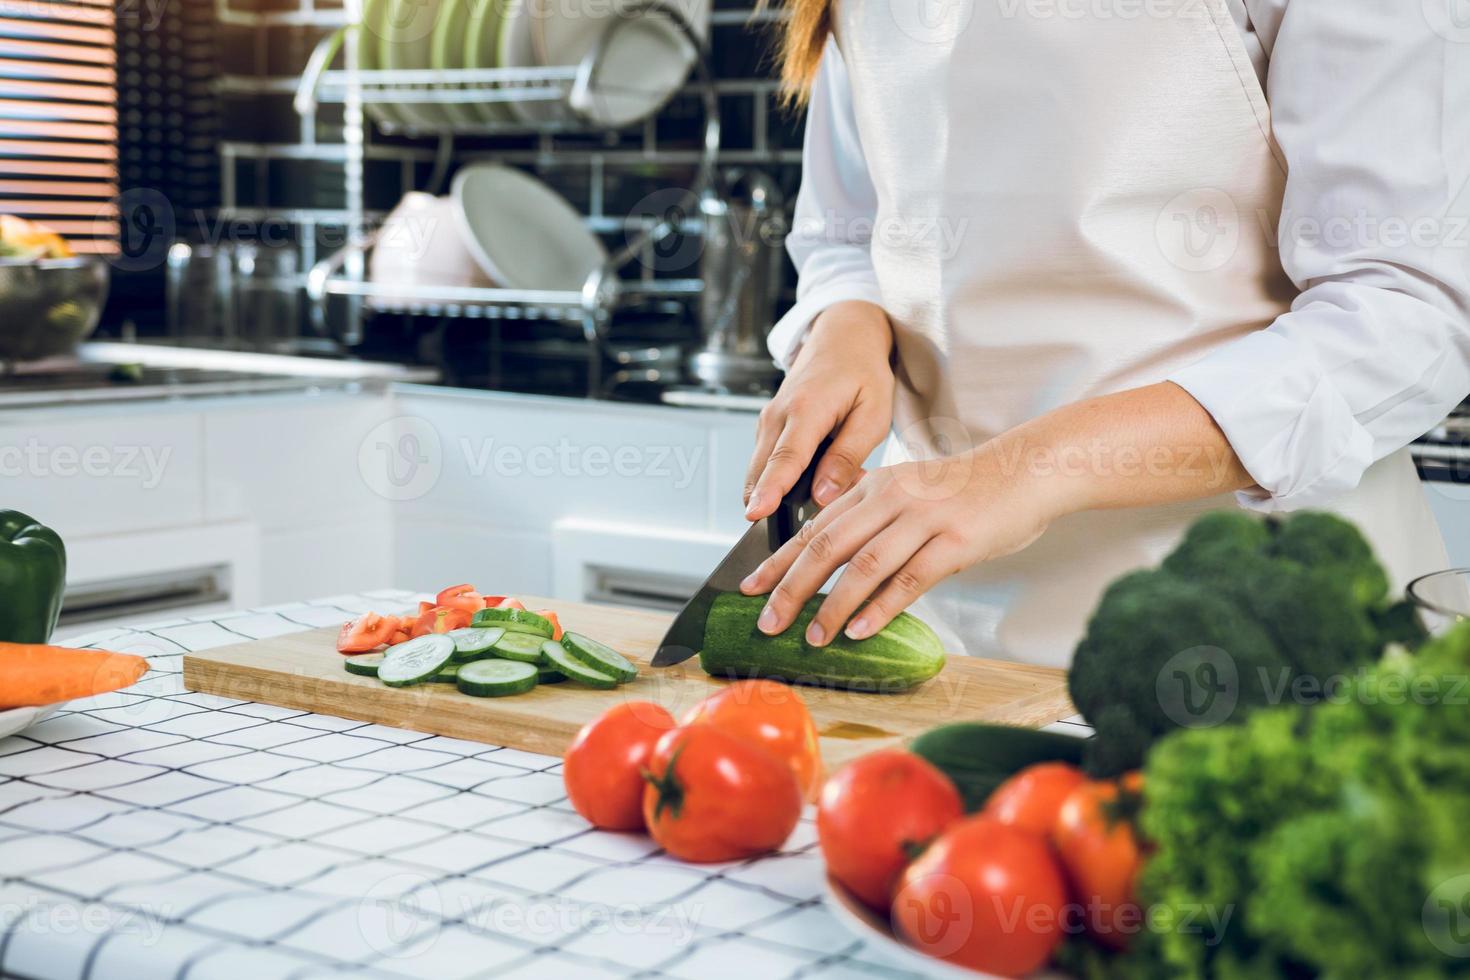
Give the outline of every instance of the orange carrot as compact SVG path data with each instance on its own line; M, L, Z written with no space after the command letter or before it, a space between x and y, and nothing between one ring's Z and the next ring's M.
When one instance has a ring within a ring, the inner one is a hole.
M75 649L36 644L0 643L0 710L18 707L41 706L118 690L137 682L148 669L146 660L142 657L108 651Z

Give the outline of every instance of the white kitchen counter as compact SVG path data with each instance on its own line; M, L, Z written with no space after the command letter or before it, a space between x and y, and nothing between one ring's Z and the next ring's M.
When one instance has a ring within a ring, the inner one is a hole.
M902 976L843 929L824 906L821 863L809 813L781 853L745 862L694 867L666 858L646 836L593 831L565 802L557 758L184 691L180 671L183 652L338 623L356 612L408 603L410 592L370 592L213 617L94 632L71 641L145 655L153 669L126 691L74 703L24 734L0 740L0 974L44 978L175 977L265 980L342 971L362 975L542 977L847 977Z

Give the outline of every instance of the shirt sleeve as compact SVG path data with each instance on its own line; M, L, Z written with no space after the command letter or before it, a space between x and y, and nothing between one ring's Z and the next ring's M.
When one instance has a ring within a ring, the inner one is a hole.
M828 307L846 300L863 300L882 305L881 295L869 251L878 202L860 145L846 69L837 46L829 37L812 90L804 136L802 180L786 247L799 274L796 303L773 327L768 337L768 349L782 369L789 367L816 316Z
M1439 23L1380 0L1338 0L1329 4L1295 0L1254 0L1275 35L1267 77L1274 131L1290 165L1279 235L1282 266L1301 291L1290 310L1267 328L1225 346L1171 376L1213 415L1258 487L1241 495L1245 506L1268 512L1323 505L1356 486L1368 467L1430 429L1470 392L1470 128L1470 29Z

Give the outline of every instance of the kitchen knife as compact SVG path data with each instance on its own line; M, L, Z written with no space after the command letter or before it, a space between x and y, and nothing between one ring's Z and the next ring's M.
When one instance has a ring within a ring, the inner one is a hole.
M751 525L679 613L662 640L651 662L654 667L667 667L683 662L698 652L702 645L708 613L716 597L725 592L739 592L739 583L760 564L794 536L819 510L812 498L812 485L816 467L831 445L830 435L820 444L807 467L773 513Z

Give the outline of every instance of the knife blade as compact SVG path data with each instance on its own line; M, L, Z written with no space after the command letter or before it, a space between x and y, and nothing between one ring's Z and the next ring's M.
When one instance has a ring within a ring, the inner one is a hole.
M702 646L709 609L720 594L739 591L739 583L797 533L805 522L815 515L819 509L812 499L812 484L817 465L831 445L831 436L822 441L807 467L773 513L750 526L678 614L663 638L651 662L654 667L667 667L681 663L693 656Z

